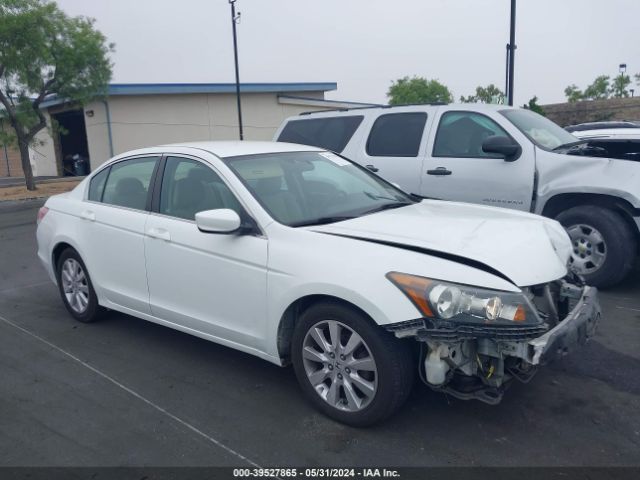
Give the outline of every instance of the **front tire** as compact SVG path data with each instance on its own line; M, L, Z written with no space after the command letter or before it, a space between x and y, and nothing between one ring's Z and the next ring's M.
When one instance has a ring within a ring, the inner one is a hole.
M409 394L414 381L414 366L409 346L374 324L360 311L336 302L327 302L311 306L300 316L293 334L291 356L296 376L305 395L321 411L328 416L343 423L355 426L366 426L379 422L393 414L405 401Z
M636 240L632 230L619 213L609 209L597 206L586 205L571 208L559 214L556 218L566 229L571 239L573 250L571 260L574 269L585 278L586 283L601 288L612 286L623 280L632 269L637 251Z
M99 306L97 297L87 270L85 265L80 256L75 250L69 248L64 250L58 259L56 272L59 291L64 304L70 314L77 320L81 322L88 323L98 320L105 310Z

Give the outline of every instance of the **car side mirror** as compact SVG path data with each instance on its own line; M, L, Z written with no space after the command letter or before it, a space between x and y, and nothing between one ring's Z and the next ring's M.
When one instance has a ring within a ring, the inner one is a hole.
M233 233L239 230L242 222L238 213L230 209L216 209L198 212L195 216L196 225L201 232L208 233L228 234Z
M490 136L483 141L482 150L486 153L495 153L503 156L505 161L512 162L518 159L522 152L521 146L512 139L510 137L498 135Z

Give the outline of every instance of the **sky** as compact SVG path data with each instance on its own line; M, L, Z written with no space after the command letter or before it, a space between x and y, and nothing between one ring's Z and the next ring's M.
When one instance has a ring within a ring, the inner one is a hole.
M510 0L237 0L236 7L241 13L241 22L237 25L241 82L337 82L338 90L327 94L327 98L352 101L386 103L386 93L393 80L415 75L438 80L448 86L456 98L472 94L477 86L492 83L503 89L505 81L505 51L509 38ZM115 43L113 83L235 82L229 0L57 0L58 5L69 14L96 18L96 27ZM583 89L600 74L617 75L619 63L627 63L629 73L640 72L640 0L518 0L516 20L515 103L523 104L536 94L540 104L564 102L564 87L574 83Z

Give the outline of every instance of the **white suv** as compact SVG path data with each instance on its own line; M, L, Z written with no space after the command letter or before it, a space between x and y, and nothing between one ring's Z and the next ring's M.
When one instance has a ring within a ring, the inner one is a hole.
M286 119L274 136L278 141L302 143L327 148L357 162L410 192L421 197L477 203L532 212L556 219L565 226L573 242L572 265L591 284L602 287L618 283L630 272L637 253L640 228L640 163L594 156L594 150L587 141L579 139L544 117L528 110L499 105L459 104L363 108L309 113Z

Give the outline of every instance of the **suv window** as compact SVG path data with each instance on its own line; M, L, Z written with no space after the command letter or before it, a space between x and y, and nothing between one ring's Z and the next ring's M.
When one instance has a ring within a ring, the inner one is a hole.
M277 141L296 143L319 147L336 152L342 152L364 118L363 116L341 116L343 117L319 118L315 119L295 120L288 122L279 136Z
M384 114L378 117L373 125L367 141L366 150L367 154L371 156L410 157L416 157L419 152L419 148L427 118L427 114L423 112L409 112L405 113Z
M491 153L485 153L482 149L482 145L485 139L490 136L509 136L506 131L490 118L479 113L459 111L455 112L447 112L441 116L434 144L433 157L461 157L484 158L502 158L501 156Z
M111 166L102 196L102 201L106 203L140 210L144 210L146 206L149 187L158 158L156 157L144 157L119 162Z
M217 174L209 167L195 160L177 157L168 157L164 171L160 196L160 202L159 213L189 220L195 220L195 214L201 211L226 208L234 210L241 215L242 207L232 192Z
M111 167L107 167L92 177L90 183L88 196L88 200L92 201L101 202L103 194L106 181Z

